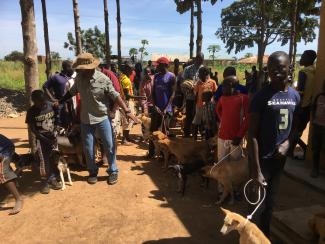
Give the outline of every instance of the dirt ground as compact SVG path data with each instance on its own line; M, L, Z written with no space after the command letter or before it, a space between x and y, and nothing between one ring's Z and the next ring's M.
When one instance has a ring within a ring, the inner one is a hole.
M105 167L100 168L99 181L96 185L87 185L86 180L87 172L80 170L72 170L73 186L68 186L65 191L53 191L48 195L39 194L39 183L36 176L29 171L25 172L19 183L21 192L25 195L25 203L23 211L15 216L8 216L8 209L12 207L14 203L12 197L5 197L2 188L0 198L0 229L1 243L137 243L160 243L164 244L183 243L238 243L238 236L236 232L226 236L222 236L219 231L222 225L223 217L218 207L214 205L216 198L216 187L213 183L208 190L199 187L200 178L196 176L190 177L186 194L183 199L176 191L176 180L172 174L166 174L162 168L162 163L154 161L150 162L145 160L146 148L145 143L131 146L119 146L118 151L119 182L113 186L107 186ZM325 204L325 196L315 192L303 185L283 176L277 202L276 209L283 209L320 204ZM23 117L11 119L0 119L0 132L13 140L17 147L17 151L22 153L28 151L27 132ZM225 203L224 207L245 214L247 209L246 205L243 201L230 206ZM139 128L135 128L132 134L136 134Z

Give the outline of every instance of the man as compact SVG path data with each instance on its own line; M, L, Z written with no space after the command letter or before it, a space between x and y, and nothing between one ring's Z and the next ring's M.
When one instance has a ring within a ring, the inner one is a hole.
M194 61L194 64L187 66L184 70L183 74L183 78L184 82L182 87L185 98L186 108L186 117L184 127L184 135L185 137L189 137L191 133L191 129L192 124L195 114L195 97L194 90L192 89L184 89L184 84L188 83L190 80L194 89L194 85L198 82L199 78L198 77L198 72L199 68L203 66L204 57L204 53L199 53L196 57Z
M151 126L150 131L153 132L158 130L162 126L161 131L167 134L168 125L166 121L169 120L165 117L171 117L172 113L172 102L175 95L176 86L175 75L167 70L168 69L169 61L166 57L162 57L157 60L158 67L157 65L157 74L155 74L154 79L152 94L152 100L154 109L151 115ZM149 152L148 157L150 158L154 156L154 146L152 141L149 141Z
M236 76L236 71L235 67L229 66L224 69L223 76L224 79L229 76ZM248 92L245 86L241 85L239 82L239 80L237 80L237 83L236 83L234 88L237 93L246 94L248 94ZM220 98L223 94L223 85L221 85L223 84L219 85L217 91L216 91L214 96L216 104L218 102Z
M305 67L299 71L298 80L298 85L297 89L301 97L301 103L295 112L295 115L293 127L290 137L291 144L290 148L289 155L293 157L295 148L298 143L304 151L303 158L295 158L304 160L307 148L307 145L300 139L310 119L311 107L313 100L313 90L315 86L315 76L316 68L314 64L315 60L317 56L316 52L312 50L305 50L301 57L300 65Z
M155 67L153 65L151 60L148 60L147 67L145 68L149 68L151 70L151 74L154 75L156 72Z
M272 214L274 197L278 189L280 177L282 173L286 159L286 154L289 147L288 139L292 124L293 114L300 101L300 95L288 85L289 65L289 57L285 52L279 51L270 55L267 65L271 82L256 94L250 104L249 132L248 135L250 165L251 175L254 180L257 181L259 186L266 187L266 197L260 208L256 213L253 219L266 236L270 236L270 225Z
M104 149L109 158L110 167L107 171L109 175L108 178L108 184L115 184L118 179L118 171L116 163L116 155L113 140L111 124L108 118L108 98L111 98L124 112L130 119L137 121L136 117L131 112L123 101L118 92L116 92L110 79L95 68L99 65L99 60L95 59L91 53L81 53L77 58L73 66L77 72L76 81L74 85L60 101L61 104L73 96L78 92L80 93L81 103L81 132L85 155L86 155L87 168L89 172L88 183L94 185L97 181L98 167L95 162L94 147L94 141L95 131L97 130L104 147Z
M72 62L68 60L66 60L62 62L62 70L60 73L53 75L44 83L43 87L44 91L49 98L51 102L55 102L60 99L65 95L69 80L71 79L74 72L73 68L72 67ZM66 129L71 121L71 117L68 112L64 105L62 105L54 111L57 113L58 119L58 124Z
M176 78L176 88L175 97L173 101L173 106L177 107L175 108L180 108L182 107L184 98L183 99L183 94L181 90L181 83L183 79L182 76L182 72L183 72L180 66L180 62L178 58L177 58L175 59L174 60L174 65L173 72Z

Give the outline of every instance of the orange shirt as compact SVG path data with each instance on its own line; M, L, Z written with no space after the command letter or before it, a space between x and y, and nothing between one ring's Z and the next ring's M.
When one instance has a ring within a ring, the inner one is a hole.
M217 89L217 85L215 81L211 79L210 79L205 82L199 81L198 82L195 86L194 89L194 91L197 97L196 103L197 107L203 107L204 103L203 105L202 96L203 92L207 91L211 91L211 92L215 93Z

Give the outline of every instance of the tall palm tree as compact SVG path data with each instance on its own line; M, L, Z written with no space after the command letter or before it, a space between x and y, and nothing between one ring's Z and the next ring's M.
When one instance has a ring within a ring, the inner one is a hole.
M129 53L129 55L134 62L136 59L135 57L138 55L138 50L135 48L130 48Z
M218 45L211 45L206 49L210 52L208 53L211 53L210 57L211 57L213 61L213 64L214 66L215 56L216 58L215 54L220 51L221 47Z
M140 56L141 64L143 60L143 56L147 56L148 54L146 51L145 45L148 45L149 44L148 40L144 40L146 39L142 40L141 41L142 47L139 48Z
M117 43L118 59L118 66L120 70L122 64L121 49L121 25L120 8L120 0L116 0L117 16L116 18L117 22Z
M28 104L28 108L32 104L31 97L31 92L39 87L39 78L38 69L37 54L38 50L37 47L36 30L35 25L34 2L33 0L20 0L21 15L22 19L21 23L22 27L23 44L24 56L24 73L25 87ZM31 148L33 153L36 151L36 147L35 143L34 136L29 128L29 140Z
M80 18L78 6L78 0L73 0L73 6L74 18L75 30L76 48L76 55L79 55L82 51L81 35L80 22Z
M109 26L108 11L107 0L103 0L104 2L104 9L105 27L105 37L106 43L105 54L106 64L107 68L110 68L111 60L111 50L110 46L109 31Z
M41 0L42 5L43 23L44 36L45 48L46 60L45 58L46 66L46 74L47 78L49 78L51 71L51 55L49 41L48 27L47 16L46 4L46 0Z

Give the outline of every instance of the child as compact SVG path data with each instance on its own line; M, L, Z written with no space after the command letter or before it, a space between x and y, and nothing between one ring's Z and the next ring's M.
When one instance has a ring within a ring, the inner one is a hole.
M321 93L316 97L312 110L312 121L313 125L312 136L312 141L313 161L313 168L310 176L313 178L317 178L319 174L319 172L320 152L325 150L325 81L324 81L322 89L322 93Z
M193 121L193 134L194 140L197 140L197 135L199 127L202 123L203 107L204 103L202 99L202 95L204 90L211 90L213 93L216 92L217 88L216 82L214 80L210 79L210 72L208 68L204 66L200 68L198 72L199 80L195 86L194 87L194 92L196 96L196 112Z
M243 152L239 149L234 149L242 144L242 139L245 135L247 131L248 127L248 96L244 94L239 93L235 91L235 87L238 82L237 76L227 76L223 82L223 91L222 89L223 96L221 96L219 100L216 108L218 117L220 121L220 125L218 137L218 160L220 160L224 157L231 152L230 158L233 160L237 160L241 158Z
M207 140L215 136L217 129L217 122L215 110L215 103L213 99L213 92L210 90L204 90L202 96L203 104L204 102L203 109L202 122L205 132L205 136L206 140Z
M17 177L17 176L14 172L10 166L11 161L16 162L17 162L19 158L17 154L15 154L15 148L13 143L6 137L0 134L0 184L4 184L5 186L14 197L16 201L14 208L9 212L10 216L18 213L22 210L23 206L23 200L16 187L16 185L14 181Z
M61 184L57 182L54 173L58 172L55 165L51 165L50 160L50 155L53 149L57 148L56 137L54 132L55 122L55 117L53 108L51 103L45 100L44 93L40 90L36 90L31 93L31 98L33 102L33 106L27 111L26 122L33 133L35 134L36 138L37 155L40 163L40 169L41 183L42 181L40 192L43 194L48 194L50 191L50 185L55 190L61 189Z

